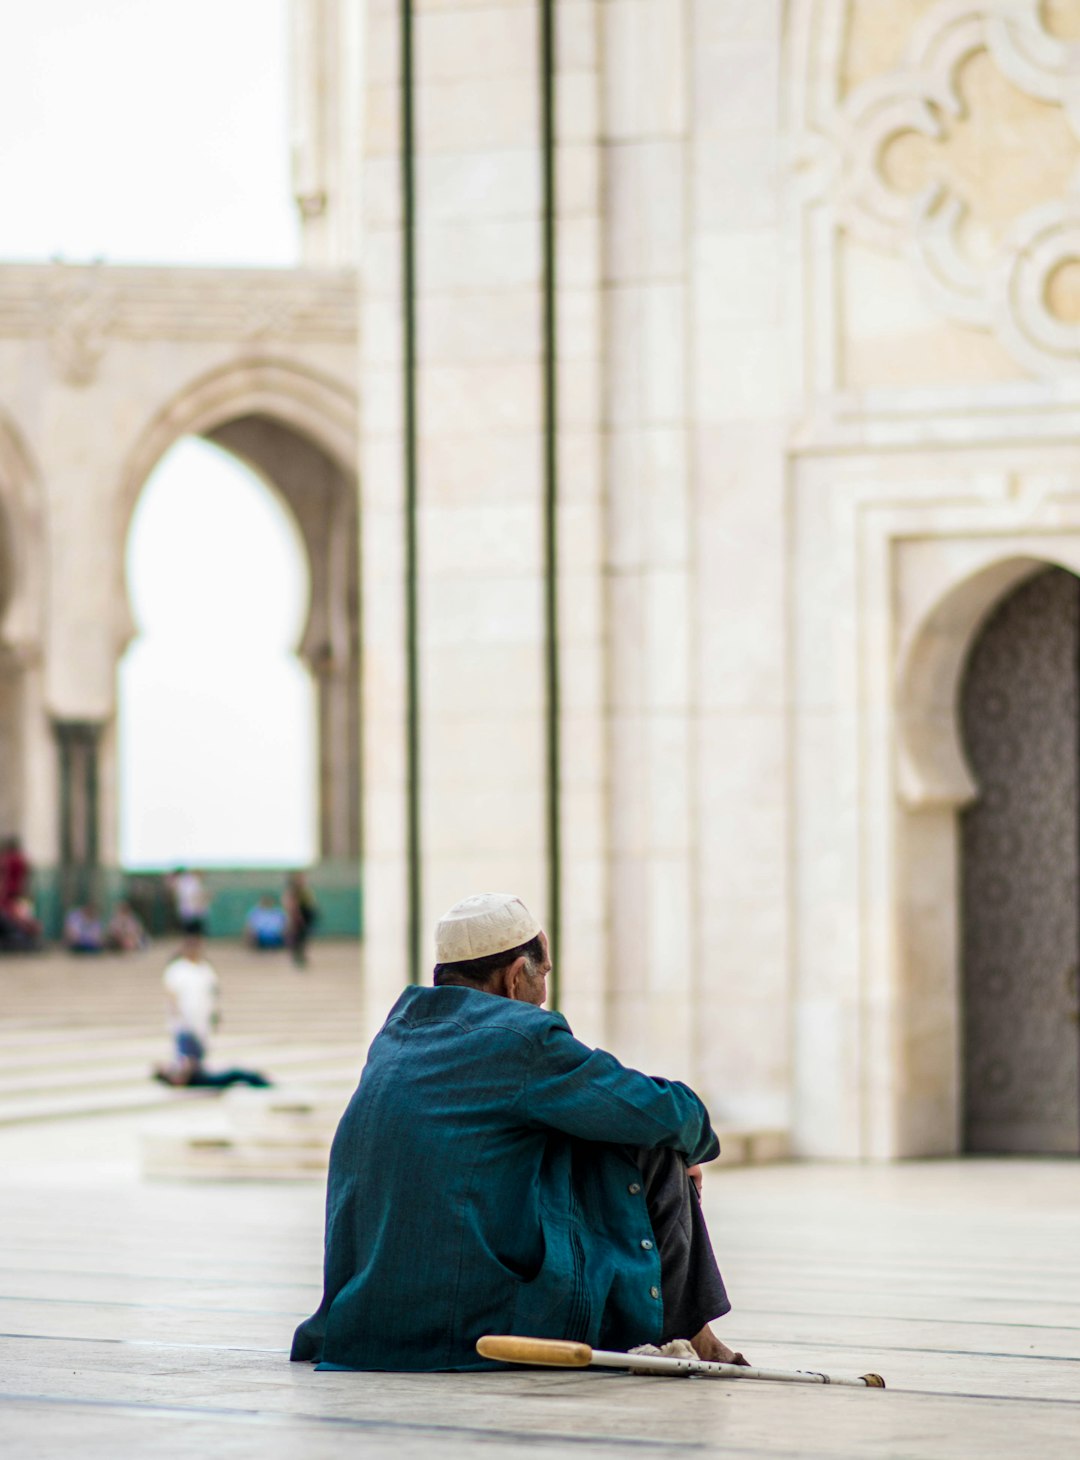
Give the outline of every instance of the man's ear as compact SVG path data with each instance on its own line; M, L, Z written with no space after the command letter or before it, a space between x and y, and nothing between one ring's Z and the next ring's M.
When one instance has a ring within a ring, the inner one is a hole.
M521 991L526 977L526 959L522 954L502 971L505 982L505 996L513 1000L522 1001L522 995Z

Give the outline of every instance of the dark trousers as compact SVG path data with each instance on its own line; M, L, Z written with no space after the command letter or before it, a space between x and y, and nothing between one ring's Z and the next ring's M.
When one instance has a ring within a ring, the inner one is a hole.
M187 1085L194 1087L224 1088L238 1084L244 1084L256 1088L268 1088L273 1084L267 1077L259 1072L236 1067L216 1072L210 1072L200 1066L187 1081Z
M693 1338L706 1324L730 1311L731 1305L715 1259L696 1188L689 1177L683 1158L669 1148L633 1149L626 1151L642 1173L648 1213L661 1263L661 1281L664 1318L662 1342Z

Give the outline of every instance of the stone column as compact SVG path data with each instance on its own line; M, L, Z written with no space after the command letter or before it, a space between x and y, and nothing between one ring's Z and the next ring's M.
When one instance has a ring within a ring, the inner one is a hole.
M557 457L557 554L560 781L562 928L558 956L561 1006L578 1036L593 1044L609 1043L609 874L608 776L606 764L607 634L604 564L605 476L602 385L604 344L602 274L601 64L599 0L570 4L557 0L552 5L555 35L555 289L558 414Z
M509 888L546 917L542 482L543 478L539 19L536 5L496 0L484 6L415 6L416 82L417 541L419 561L417 656L419 702L422 971L430 968L432 923L448 904L474 890ZM362 387L364 405L363 490L366 795L365 847L370 935L368 963L373 1001L384 1005L407 973L406 692L402 323L401 29L397 0L373 0L369 5Z
M361 109L359 86L362 45L363 0L292 0L292 176L294 197L301 221L303 261L309 266L354 266L358 243L358 180Z
M689 184L686 5L680 0L610 0L602 6L603 94L605 392L610 710L608 752L610 782L612 1026L619 1055L638 1065L693 1080L696 963L694 862L696 825L693 774L692 504L688 444L688 281L687 192Z
M542 390L540 75L538 6L501 0L484 6L416 7L416 50L420 85L417 115L419 542L421 585L419 633L424 948L438 914L464 894L490 888L514 890L546 920L543 567L542 550L543 473Z
M323 860L338 862L357 859L359 853L360 790L357 757L353 750L359 739L358 675L356 661L323 658L310 662L317 688L319 739L319 853Z
M25 848L33 864L40 869L56 868L59 852L59 766L43 694L43 673L39 655L34 655L26 664L20 677L18 696L19 712L18 744L21 793L13 829L21 834Z
M364 45L364 176L360 282L362 322L360 352L361 448L360 452L363 754L363 871L367 1021L373 1033L408 979L409 879L406 846L407 815L404 460L401 157L401 53L399 0L369 0Z
M699 957L696 1028L701 1086L720 1115L735 1122L784 1127L789 1123L790 1056L788 770L786 702L785 458L789 353L781 306L785 275L779 190L781 23L780 0L757 0L752 4L696 0L691 5L692 135L687 201L692 253L690 388L694 424L691 465L695 499L694 674L699 696L695 748Z
M60 893L62 909L100 896L100 780L99 755L103 726L100 722L58 720L54 723L59 759L60 805L59 845L60 863Z

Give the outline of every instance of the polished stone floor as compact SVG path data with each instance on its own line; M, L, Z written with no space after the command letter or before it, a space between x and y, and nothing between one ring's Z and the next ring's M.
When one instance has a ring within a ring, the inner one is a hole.
M735 1307L721 1331L760 1365L886 1375L888 1392L626 1376L596 1372L514 1371L479 1376L320 1374L285 1361L293 1324L318 1301L322 1194L319 1184L152 1185L138 1176L135 1115L7 1127L0 1134L0 1454L6 1457L260 1457L436 1457L687 1455L849 1457L1074 1457L1080 1453L1080 1161L924 1163L884 1168L785 1166L713 1171L705 1202Z

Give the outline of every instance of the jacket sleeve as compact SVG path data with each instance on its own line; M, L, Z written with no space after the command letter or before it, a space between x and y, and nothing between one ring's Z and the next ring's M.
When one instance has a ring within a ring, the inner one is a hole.
M626 1067L606 1051L591 1049L574 1038L564 1023L553 1023L532 1048L523 1090L526 1120L531 1124L555 1129L585 1140L649 1148L670 1147L684 1156L688 1164L713 1160L719 1153L719 1142L712 1129L706 1107L693 1092L680 1082L651 1077Z

